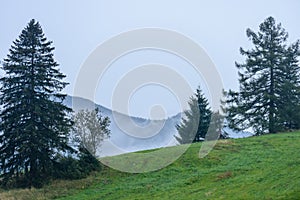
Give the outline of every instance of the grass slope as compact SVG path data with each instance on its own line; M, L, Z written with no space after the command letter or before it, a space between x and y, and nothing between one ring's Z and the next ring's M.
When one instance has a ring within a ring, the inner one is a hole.
M42 189L4 191L0 192L0 199L43 199L54 198L75 200L90 199L128 199L132 200L137 199L226 199L300 199L300 132L295 132L261 136L243 139L227 140L220 140L211 152L203 159L197 158L201 143L191 145L187 152L175 162L169 166L158 171L149 173L139 174L122 173L106 167L101 173L94 174L86 179L73 181L57 181ZM125 162L127 155L123 155L118 157ZM168 151L176 150L177 147L171 147Z

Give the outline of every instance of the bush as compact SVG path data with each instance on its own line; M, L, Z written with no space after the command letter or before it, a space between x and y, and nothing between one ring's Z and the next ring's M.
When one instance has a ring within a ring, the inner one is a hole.
M75 158L71 156L65 157L60 157L58 158L54 168L54 177L60 179L77 179L84 178L94 171L99 171L101 170L101 166L99 161L93 156L91 154L86 148L80 146L79 151L79 158Z

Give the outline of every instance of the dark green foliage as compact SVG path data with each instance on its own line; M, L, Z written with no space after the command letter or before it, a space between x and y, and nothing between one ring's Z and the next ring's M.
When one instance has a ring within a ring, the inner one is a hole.
M182 119L181 124L177 125L176 128L178 131L179 137L175 136L176 140L181 144L188 144L192 142L195 138L198 129L199 115L199 110L197 106L197 100L195 97L191 97L189 104L190 110L186 110L183 114L184 116Z
M286 130L299 129L300 127L300 76L299 71L300 73L300 67L298 63L299 49L299 41L286 49L285 56L283 60L284 65L282 65L282 73L280 89L281 89L281 96L278 103L278 118L280 125L280 131Z
M205 138L206 135L211 121L212 112L209 106L209 102L208 101L202 92L199 86L198 88L195 95L197 99L198 103L199 113L200 113L198 127L197 133L195 138L193 142L197 142L201 141L201 138Z
M175 137L179 143L184 144L201 141L205 137L209 127L212 113L209 107L208 101L204 96L199 86L193 97L191 97L189 104L190 110L186 110L184 113L184 116L182 120L181 124L177 125L176 127L178 131L180 137L175 136Z
M57 157L57 159L55 163L53 175L54 178L63 179L70 179L68 180L84 178L88 176L92 171L100 171L101 167L100 162L85 148L86 147L80 146L78 155L78 159L71 156L65 157L66 156L61 156Z
M84 175L82 172L82 170L79 164L79 160L74 158L75 157L70 156L64 157L66 156L59 156L58 155L57 160L54 164L54 166L53 177L57 179L68 179L70 180L75 179L79 179L84 177Z
M90 172L95 171L99 171L101 168L100 162L90 153L90 151L83 146L81 146L79 152L80 150L79 159L79 165L85 175L88 175Z
M288 36L287 32L282 28L281 24L276 25L275 21L272 17L268 17L260 26L257 34L248 28L247 35L254 45L252 49L248 50L240 49L240 53L246 57L245 63L241 64L236 63L239 73L240 92L231 91L227 92L227 109L226 107L228 126L237 130L243 130L252 127L257 134L272 133L284 130L288 128L299 128L299 108L300 103L299 98L299 67L297 58L299 55L299 41L287 47L286 43Z
M21 33L18 39L14 41L4 62L2 68L5 72L5 76L0 79L1 85L0 91L1 93L0 103L2 108L0 115L1 120L0 125L1 132L0 141L0 155L1 183L5 186L12 182L16 183L16 186L37 187L41 186L51 177L53 170L53 165L57 152L72 150L67 144L67 135L72 124L68 114L72 111L61 103L66 96L59 92L68 84L62 81L65 77L58 69L58 64L54 61L53 54L54 47L51 46L52 42L48 41L45 36L39 23L32 19ZM20 179L23 184L17 184Z

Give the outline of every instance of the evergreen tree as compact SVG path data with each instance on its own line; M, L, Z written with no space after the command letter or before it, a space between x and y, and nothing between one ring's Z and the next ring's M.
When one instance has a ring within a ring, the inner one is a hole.
M0 141L0 168L2 172L0 179L3 185L8 186L13 183L19 186L31 187L32 186L39 187L51 176L53 168L53 163L58 152L72 149L67 144L67 134L73 123L67 115L72 111L61 103L66 96L59 92L68 84L62 81L65 77L58 69L58 64L54 61L53 54L54 47L51 46L52 42L47 40L39 23L32 19L20 34L19 38L14 41L9 53L3 63L4 77L0 79L1 85L0 89L1 93L0 103L2 108L0 115L1 120L0 125L1 132Z
M283 60L282 70L281 84L280 86L281 94L278 105L278 119L281 126L279 130L283 131L284 130L300 129L300 76L299 71L300 73L300 67L298 63L298 59L297 59L300 54L299 47L299 41L289 47L286 51Z
M176 125L176 128L178 132L179 136L175 136L176 140L181 144L188 144L194 141L198 128L199 118L200 116L198 107L198 103L197 99L193 96L188 103L190 108L189 110L185 110L183 114L183 119L182 117L181 123Z
M204 96L200 88L201 87L198 87L193 97L191 97L189 104L190 109L185 111L184 112L184 116L182 120L181 124L177 125L176 127L178 131L178 133L180 137L175 136L175 137L179 143L184 144L194 142L198 142L204 139L208 130L210 123L212 112L209 107L208 101Z
M298 48L299 44L298 42L287 48L286 42L288 37L287 32L282 28L281 24L276 25L274 18L269 17L260 25L258 33L256 33L250 29L247 29L247 35L255 47L249 50L240 49L240 53L247 58L245 64L240 64L236 63L239 73L240 92L235 92L230 90L227 94L227 108L226 108L229 127L239 130L253 128L257 134L270 133L274 133L283 129L283 122L290 121L286 115L287 104L289 104L288 99L293 99L293 106L299 107L299 99L295 96L299 89L298 77L299 70L297 64ZM288 92L287 87L295 88L295 92ZM297 113L292 111L294 115Z
M200 114L199 119L197 134L196 135L193 142L198 142L202 140L206 136L208 129L210 125L211 120L212 112L209 106L209 102L208 101L202 92L200 88L201 87L198 87L195 94L198 102L198 106Z

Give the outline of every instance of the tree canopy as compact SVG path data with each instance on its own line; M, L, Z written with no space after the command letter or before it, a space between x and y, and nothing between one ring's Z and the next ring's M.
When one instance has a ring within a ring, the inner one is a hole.
M51 176L56 155L60 152L71 150L67 143L69 130L72 125L72 121L69 116L71 109L65 106L62 102L66 96L60 92L66 87L67 83L62 80L66 77L58 68L58 64L54 59L52 42L47 40L39 23L32 19L13 43L6 58L3 63L4 77L0 79L1 86L0 90L1 94L0 102L1 106L0 120L0 157L1 181L3 185L15 184L23 186L32 186L39 187Z
M97 108L93 110L81 110L77 113L75 114L74 118L74 122L73 131L75 135L75 138L94 156L96 156L97 151L101 144L103 140L109 137L110 135L110 131L108 128L110 124L110 119L107 117L102 116L98 108Z
M226 103L227 119L230 127L240 131L249 128L253 128L256 134L273 133L284 130L294 128L299 128L300 88L299 66L298 62L299 50L299 41L288 46L287 44L288 34L281 24L276 24L274 17L268 17L264 22L260 24L259 29L257 33L250 29L246 29L247 36L253 44L253 48L248 50L240 48L241 55L245 56L245 63L235 63L239 73L239 82L240 86L239 91L228 90L227 95Z
M176 136L175 137L179 143L184 144L188 143L195 142L203 141L207 133L210 124L212 113L211 109L210 109L208 101L202 92L201 88L199 87L198 87L195 93L191 98L189 104L190 109L185 111L184 110L183 116L184 115L180 124L176 126L179 136L180 137Z

